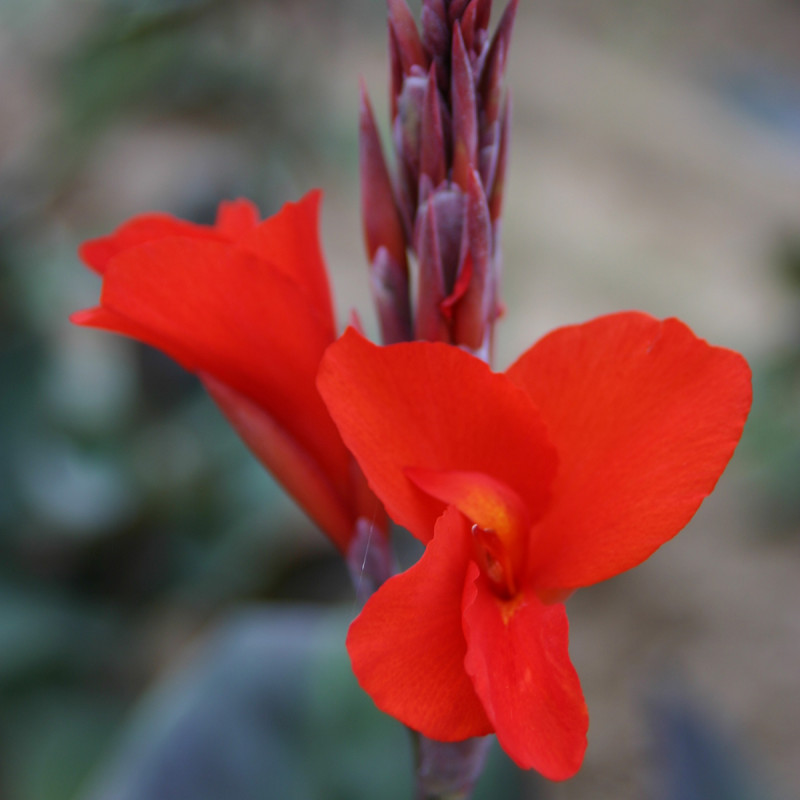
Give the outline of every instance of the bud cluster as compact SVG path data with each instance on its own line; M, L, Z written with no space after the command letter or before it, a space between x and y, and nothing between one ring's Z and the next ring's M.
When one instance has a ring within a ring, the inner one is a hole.
M388 0L392 136L396 168L392 177L383 154L372 108L363 86L360 116L360 161L363 221L373 289L385 343L419 339L462 345L487 360L491 350L493 324L500 314L499 287L500 260L499 231L510 117L510 99L503 91L503 80L517 0L510 0L492 38L488 34L492 0L423 0L420 31L405 0ZM409 257L417 263L416 303L412 312Z

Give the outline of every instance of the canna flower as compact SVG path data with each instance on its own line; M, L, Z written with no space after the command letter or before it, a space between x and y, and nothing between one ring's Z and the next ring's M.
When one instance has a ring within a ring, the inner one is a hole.
M342 552L346 552L362 519L382 521L379 507L345 447L317 391L314 380L324 350L335 340L336 332L330 289L318 237L320 191L312 191L297 203L287 203L278 214L261 222L256 207L247 200L221 203L215 226L196 225L162 214L141 215L125 223L111 235L87 242L80 248L81 259L104 279L99 306L73 314L73 323L123 334L162 350L198 377L246 444Z
M495 732L502 747L522 768L534 768L550 779L567 779L579 769L585 751L588 716L579 680L568 654L568 623L564 601L574 590L600 582L638 565L685 526L717 482L739 440L752 398L748 364L736 353L706 344L675 318L662 321L630 311L556 330L539 341L502 375L465 351L439 343L416 342L377 348L351 329L327 351L317 384L339 430L391 517L428 546L417 564L386 582L369 600L350 628L347 644L355 675L378 707L430 739L452 742Z
M379 134L367 92L362 86L359 130L362 216L372 285L385 344L415 339L456 343L488 359L491 348L493 326L500 313L499 289L500 263L499 231L510 124L510 101L502 86L518 0L509 2L492 38L488 33L492 0L423 0L419 30L405 0L388 0L392 140L397 168L393 177L383 157ZM415 257L418 269L417 298L412 311L408 257Z

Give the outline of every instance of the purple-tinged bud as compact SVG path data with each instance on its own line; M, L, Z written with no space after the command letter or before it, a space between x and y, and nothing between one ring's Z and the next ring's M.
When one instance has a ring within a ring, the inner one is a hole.
M502 85L518 1L510 0L498 25L488 51L479 80L479 88L486 125L490 125L497 120L499 114L502 92Z
M421 15L422 37L423 45L431 58L438 61L444 62L449 53L451 34L451 29L447 19L447 11L444 0L423 0Z
M390 84L389 88L391 119L393 124L398 112L397 105L397 99L402 89L403 79L403 68L399 49L393 27L389 24L388 29L388 42L390 69Z
M460 27L465 48L468 53L474 52L475 30L475 15L476 7L475 0L471 0L459 22Z
M485 46L491 8L491 0L471 0L459 22L467 51L477 58L483 51Z
M399 187L404 218L409 226L413 221L418 202L418 183L420 171L420 138L425 94L428 77L415 66L414 74L404 77L402 90L397 98L397 112L393 126L393 139L398 163Z
M481 130L481 139L478 156L479 160L479 171L483 185L488 188L492 185L496 172L499 154L498 142L500 137L500 123L496 121L488 130Z
M430 180L433 189L437 187L447 178L447 171L446 148L442 118L441 102L437 86L435 71L433 66L430 71L424 95L421 128L420 159L420 183L424 177ZM420 197L418 201L422 203L424 198ZM420 184L420 194L422 189Z
M476 15L475 20L476 30L481 31L488 31L492 6L492 0L475 0L476 8Z
M454 26L452 60L452 77L451 90L453 137L453 159L452 180L467 192L470 171L477 167L478 127L475 87L471 68L459 26Z
M402 90L398 98L398 115L395 121L395 139L398 155L404 158L415 177L419 175L421 140L421 131L426 90L428 79L426 73L409 75L404 80Z
M405 0L388 0L388 14L389 26L393 30L404 73L409 74L413 66L417 66L426 71L429 65L428 58L419 35L414 18Z
M512 112L512 102L510 91L506 97L500 123L499 141L497 147L497 158L493 176L489 176L492 182L485 185L491 186L488 199L491 219L493 223L497 223L501 217L507 159L510 141L510 128Z
M403 269L391 256L385 247L379 247L372 260L370 274L373 297L376 306L384 345L412 340L411 312L407 269Z
M448 10L448 15L449 23L452 27L462 17L469 2L469 0L450 0Z
M420 206L415 242L415 251L419 253L420 231L421 221L432 207L438 239L438 248L440 255L443 292L446 297L453 291L460 265L463 233L466 221L466 199L464 194L456 184L446 184L433 191L427 201L425 207Z
M366 248L371 267L371 282L385 344L407 340L411 332L411 319L408 266L406 252L406 235L399 210L396 204L390 176L384 158L371 106L365 89L362 84L359 130L359 147L361 190L361 206Z
M361 206L365 240L368 257L371 262L380 246L386 248L393 260L407 274L406 239L400 215L395 200L391 179L384 157L370 102L362 82L359 125L359 155L361 190Z
M463 237L460 269L464 269L466 263L471 263L471 273L464 293L454 310L453 330L454 340L484 357L488 355L490 323L493 319L496 289L494 285L495 277L492 270L493 244L492 224L487 200L478 174L474 169L469 176L466 211L467 222Z
M434 191L420 208L415 238L415 249L419 266L419 280L415 330L417 338L452 342L451 313L442 313L449 301L451 305L455 300L452 296L456 289L467 219L466 198L456 185L442 185L438 190Z
M445 296L443 271L434 203L427 204L419 225L417 240L417 254L419 270L418 293L415 321L415 339L429 341L451 341L448 328L440 313L440 305Z

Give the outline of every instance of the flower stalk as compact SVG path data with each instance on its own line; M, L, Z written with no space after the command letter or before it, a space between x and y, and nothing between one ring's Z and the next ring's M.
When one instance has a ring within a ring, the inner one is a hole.
M427 738L412 731L416 769L416 800L466 800L470 797L475 784L483 769L488 751L492 741L492 737L473 738L458 742L441 742Z
M501 260L499 237L511 104L503 83L511 34L518 0L510 0L492 38L488 32L492 0L424 0L419 30L405 0L388 0L392 140L395 164L394 175L387 166L369 98L363 85L359 123L362 217L374 299L385 344L416 339L447 342L464 347L487 361L491 355L494 325L502 310L499 295ZM416 263L417 281L410 280L409 263ZM412 285L416 285L416 301L412 302Z
M504 178L508 147L511 103L503 83L517 0L508 4L493 38L488 34L492 0L423 0L420 30L405 0L388 0L391 125L396 172L392 175L385 160L371 103L362 82L359 127L362 216L372 291L385 345L414 340L440 341L462 346L487 361L491 360L494 324L502 312L499 297L501 258L499 240ZM446 744L415 733L418 800L468 798L481 771L490 740L484 737ZM364 602L390 574L386 555L371 553L364 530L353 542L347 560L359 599ZM417 279L411 280L409 262L417 264ZM416 286L416 303L410 293Z

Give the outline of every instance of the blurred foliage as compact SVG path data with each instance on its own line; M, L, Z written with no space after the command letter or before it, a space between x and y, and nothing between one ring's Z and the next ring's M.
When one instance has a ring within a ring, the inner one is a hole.
M412 796L412 777L409 769L410 737L391 718L376 714L370 700L358 688L341 645L351 614L302 608L289 609L268 608L244 610L224 621L192 659L144 698L108 769L87 796L87 800L168 800L180 796L197 800L281 798L333 800L404 799ZM519 775L497 750L475 796L475 800L520 797Z
M314 106L323 100L315 95L312 76L299 73L286 39L266 30L268 50L263 53L266 63L253 62L253 54L237 37L236 2L213 0L174 0L170 2L109 3L97 23L66 59L61 76L64 105L63 130L69 149L82 155L91 150L95 138L122 116L133 112L192 117L194 123L222 125L235 134L240 143L264 154L275 146L282 159L288 158L293 148L304 149L315 139L312 123Z
M93 0L75 7L78 29L65 35L69 46L46 53L46 85L56 101L55 113L24 173L0 174L4 184L0 197L0 232L12 236L19 230L32 231L43 216L70 202L104 137L123 129L165 123L185 125L229 144L241 157L217 185L202 185L202 180L190 179L183 191L174 192L183 206L166 210L207 221L221 196L244 193L270 212L298 180L290 165L316 164L342 146L333 127L323 124L332 116L316 77L319 65L312 54L314 34L321 42L331 13L327 3L309 1L291 8L277 0L254 2L250 0ZM41 9L37 24L55 26L68 8Z
M741 748L708 712L680 686L673 683L662 683L657 690L653 689L648 706L648 718L656 768L652 800L766 800L773 797L760 776L756 775Z
M761 512L771 524L770 529L794 538L800 521L800 493L797 488L800 477L800 324L793 332L793 337L782 350L754 367L754 399L753 408L743 440L746 450L750 452L761 497ZM777 276L787 293L794 296L800 320L800 236L795 234L782 236L775 247L774 258Z

